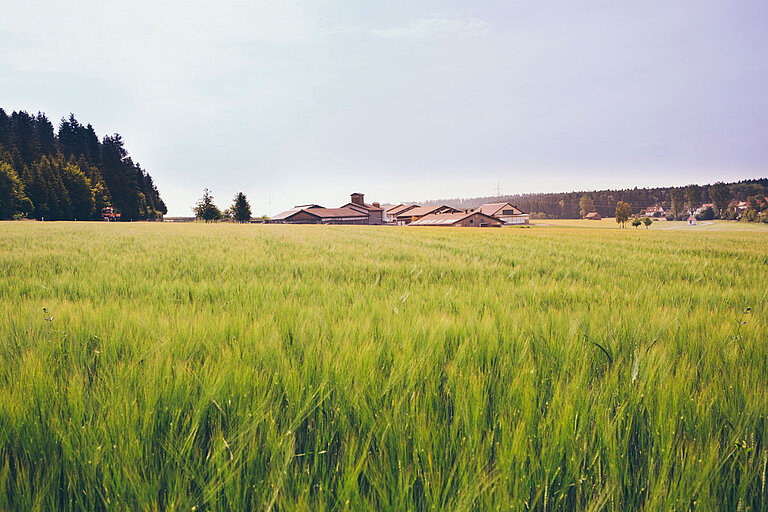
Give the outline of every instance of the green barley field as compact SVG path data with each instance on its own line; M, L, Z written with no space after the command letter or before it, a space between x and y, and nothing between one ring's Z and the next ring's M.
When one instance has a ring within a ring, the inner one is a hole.
M0 511L290 511L679 510L768 511L768 227L721 223L689 229L617 229L611 220L592 225L576 222L528 228L474 229L204 224L0 223Z

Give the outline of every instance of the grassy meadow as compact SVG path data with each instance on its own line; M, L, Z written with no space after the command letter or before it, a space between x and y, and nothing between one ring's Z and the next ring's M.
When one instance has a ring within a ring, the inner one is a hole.
M768 228L723 223L692 229L618 229L606 219L604 229L553 222L530 228L478 229L204 224L0 223L0 511L130 511L599 510L768 510L768 305Z

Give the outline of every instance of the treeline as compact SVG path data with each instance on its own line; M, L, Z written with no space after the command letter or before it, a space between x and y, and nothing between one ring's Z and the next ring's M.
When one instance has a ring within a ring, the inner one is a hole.
M475 208L485 203L498 202L508 202L536 217L571 219L581 217L580 199L586 195L592 199L595 211L604 217L614 217L617 202L622 201L629 204L633 213L638 213L650 206L662 206L666 210L675 209L683 213L681 207L676 204L683 196L687 202L686 187L637 188L630 189L587 191L556 193L524 194L480 197L461 199L443 199L421 203L427 205L445 204L462 209ZM725 184L729 200L746 201L749 196L768 196L768 177ZM701 194L701 203L712 203L711 193L715 185L703 185L699 187Z
M130 157L119 134L98 138L93 126L79 124L74 115L62 120L56 133L53 125L42 112L34 116L22 111L8 115L0 108L0 219L25 218L52 220L96 220L101 218L102 208L110 206L126 220L148 220L160 218L168 211L150 175Z

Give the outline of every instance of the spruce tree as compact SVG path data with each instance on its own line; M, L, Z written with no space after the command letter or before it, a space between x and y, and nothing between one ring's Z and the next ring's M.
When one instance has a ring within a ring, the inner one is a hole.
M251 210L250 205L245 195L240 191L235 197L232 207L231 207L233 219L237 222L243 223L249 221L251 217Z

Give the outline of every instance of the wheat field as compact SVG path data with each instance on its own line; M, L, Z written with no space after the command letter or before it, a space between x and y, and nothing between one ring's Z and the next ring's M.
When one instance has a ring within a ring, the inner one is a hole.
M0 222L0 510L131 511L586 510L768 510L766 475L768 460L768 228L720 223L700 229L620 229L561 224L528 228L480 229L141 223L132 224Z

